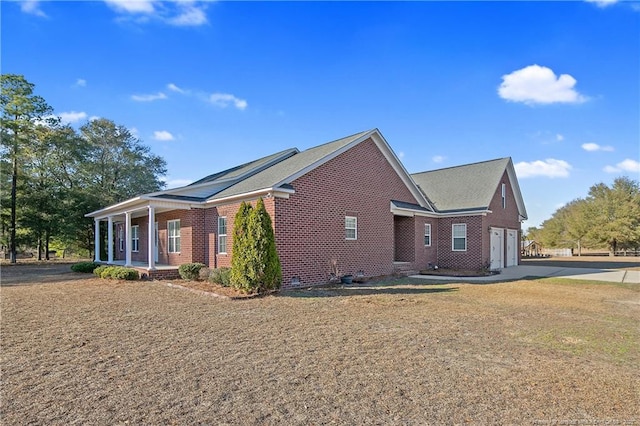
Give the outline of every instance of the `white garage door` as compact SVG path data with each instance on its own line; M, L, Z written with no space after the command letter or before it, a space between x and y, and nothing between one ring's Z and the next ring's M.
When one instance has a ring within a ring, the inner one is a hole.
M501 228L491 228L491 236L490 241L491 247L490 268L494 270L503 268L504 238L504 230Z
M506 265L507 267L512 266L516 266L518 262L518 253L517 255L518 240L517 236L518 234L517 230L507 230L507 250Z

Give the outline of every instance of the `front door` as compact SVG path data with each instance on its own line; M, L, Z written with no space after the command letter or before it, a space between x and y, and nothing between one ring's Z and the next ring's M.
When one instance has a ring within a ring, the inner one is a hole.
M504 236L504 230L500 228L491 228L491 236L490 240L491 248L490 269L495 270L503 268Z
M158 262L159 256L159 250L158 246L159 240L159 235L158 222L155 222L155 233L154 252L154 256L155 262Z

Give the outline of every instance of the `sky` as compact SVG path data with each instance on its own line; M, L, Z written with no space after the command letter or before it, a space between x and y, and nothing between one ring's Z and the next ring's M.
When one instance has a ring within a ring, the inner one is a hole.
M63 120L77 128L96 117L105 117L130 129L146 145L168 162L167 187L183 186L204 176L293 146L301 150L369 129L378 128L411 173L506 157L512 157L529 217L522 227L538 226L564 204L587 196L590 187L601 182L609 185L620 175L640 180L640 3L619 1L369 2L120 1L1 1L1 73L22 74Z

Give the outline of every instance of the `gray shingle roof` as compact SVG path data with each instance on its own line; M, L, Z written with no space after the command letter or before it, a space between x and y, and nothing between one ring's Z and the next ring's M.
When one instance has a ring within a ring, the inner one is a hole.
M242 180L209 198L211 200L233 196L273 187L282 183L291 183L285 180L301 171L310 167L344 147L373 131L372 130L362 132L302 151L295 154L248 178Z
M416 183L438 212L450 212L466 210L487 209L509 162L510 157L471 164L412 174L411 176Z

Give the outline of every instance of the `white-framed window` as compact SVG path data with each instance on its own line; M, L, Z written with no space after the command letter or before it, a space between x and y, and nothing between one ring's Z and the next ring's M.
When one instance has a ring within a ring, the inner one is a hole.
M431 246L431 224L425 224L424 237L424 245L427 246Z
M227 253L227 218L223 216L224 217L218 217L218 243L217 250L218 248L218 253L223 254Z
M168 238L168 253L180 253L180 220L178 219L176 220L171 220L167 222Z
M138 252L139 250L139 225L135 225L131 227L132 243L132 252Z
M467 251L467 224L452 224L452 251Z
M349 216L345 216L345 239L348 240L357 240L357 217Z
M503 183L501 187L502 206L504 210L506 207L506 184Z
M119 227L118 237L119 243L119 248L120 252L123 252L125 247L124 229L124 225L123 225Z

